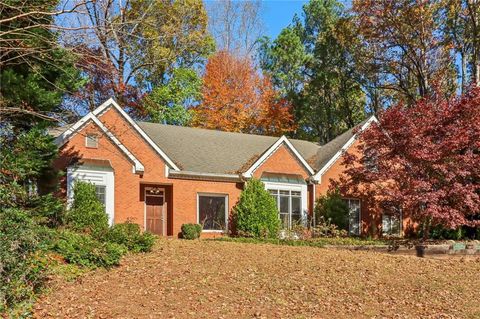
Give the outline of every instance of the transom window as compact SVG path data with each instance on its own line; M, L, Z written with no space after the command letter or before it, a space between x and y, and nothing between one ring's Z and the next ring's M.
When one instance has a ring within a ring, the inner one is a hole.
M88 134L86 137L85 144L86 142L86 147L93 148L98 148L98 136L94 134Z
M268 190L275 200L277 205L281 222L284 229L291 229L293 225L302 224L302 204L301 191L285 190L272 189L268 189Z
M349 210L349 234L352 235L356 235L356 236L360 235L360 225L361 219L360 214L361 210L360 201L359 199L344 199L347 204L348 204Z
M227 212L228 202L228 195L218 194L198 194L198 222L203 225L203 230L210 231L221 231L226 230L228 210Z

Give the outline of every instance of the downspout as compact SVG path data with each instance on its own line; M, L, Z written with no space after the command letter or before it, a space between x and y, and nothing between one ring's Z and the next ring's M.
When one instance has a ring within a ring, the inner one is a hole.
M312 215L313 225L315 228L316 224L315 211L316 193L316 184L314 181L313 186L313 194L312 211Z

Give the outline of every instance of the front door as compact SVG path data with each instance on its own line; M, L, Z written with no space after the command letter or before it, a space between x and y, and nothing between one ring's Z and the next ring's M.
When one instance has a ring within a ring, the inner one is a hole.
M157 195L146 195L145 201L146 203L146 231L162 236L166 236L166 205L164 201L164 193L162 192Z

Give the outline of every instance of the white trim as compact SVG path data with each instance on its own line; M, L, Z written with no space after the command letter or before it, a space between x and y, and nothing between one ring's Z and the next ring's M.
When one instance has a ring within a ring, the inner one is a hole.
M287 183L265 182L261 181L264 183L266 190L272 190L297 191L301 191L301 214L302 220L306 221L308 218L308 185L292 184ZM291 207L291 199L289 199L289 204Z
M313 176L313 180L317 182L321 182L321 178L324 173L339 159L341 155L343 155L346 150L354 143L358 136L358 133L364 130L370 126L372 122L374 122L378 123L378 120L373 114L361 127L358 132L353 135L343 146L321 169ZM321 152L321 147L320 150Z
M96 109L93 112L94 115L97 115L105 111L109 106L113 105L118 112L126 119L128 123L134 127L135 129L147 142L167 163L172 169L177 170L181 170L177 166L153 141L132 119L115 101L113 98L110 98Z
M105 196L105 211L109 218L109 224L111 227L114 223L115 212L114 214L114 205L115 183L114 173L111 168L101 167L96 167L85 165L81 165L79 166L69 166L67 169L67 208L71 207L73 199L73 188L75 180L87 181L95 185L104 186L106 187Z
M196 202L197 210L197 223L200 224L199 213L199 200L200 196L218 197L222 197L225 198L225 229L223 230L206 230L202 229L202 232L209 233L223 233L227 228L228 230L228 224L229 198L229 194L223 193L217 193L201 192L197 192L197 204Z
M164 206L166 199L165 188L161 187L145 186L144 189L144 197L143 195L144 203L144 231L146 231L146 206L147 206L146 202L147 196L152 197L162 197L163 199L163 205L161 206ZM147 195L146 193L148 188L157 188L163 191L161 195L152 195L154 194ZM167 236L168 229L168 212L167 210L166 216L167 216L166 220L163 221L162 230L164 232L163 236ZM167 208L168 210L168 205Z
M243 174L245 177L249 178L253 176L253 172L262 164L284 143L293 153L297 158L303 165L312 176L314 173L314 171L311 167L300 154L291 143L286 136L282 136L268 149L264 152L262 156Z
M79 128L85 125L90 121L96 124L103 132L107 136L112 140L115 145L119 147L122 152L127 156L130 161L134 163L133 172L136 173L144 173L144 167L138 159L117 139L113 133L109 131L107 127L92 113L89 113L85 116L74 125L62 134L55 139L55 143L60 146L62 145L76 133Z

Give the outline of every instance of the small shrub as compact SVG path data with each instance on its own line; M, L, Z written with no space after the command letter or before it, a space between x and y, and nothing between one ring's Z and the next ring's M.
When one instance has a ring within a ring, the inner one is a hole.
M246 184L245 188L241 193L239 201L235 207L232 222L235 228L236 234L244 236L262 238L276 238L280 228L280 222L278 214L276 202L265 188L263 183L259 180L255 179L251 179Z
M127 249L122 245L114 243L97 241L89 235L76 233L66 230L61 234L60 238L54 246L54 250L63 256L67 262L87 267L106 267L106 268L118 265L122 256L126 253Z
M339 229L348 230L349 224L349 209L348 205L342 198L338 191L332 191L334 192L329 192L325 195L322 196L317 199L315 207L315 213L316 221L327 221L331 224L336 225Z
M146 232L142 233L139 225L129 221L119 224L115 224L108 232L106 237L107 241L125 246L129 251L138 252L146 252L151 251L156 239L154 235L150 233Z
M349 234L348 233L347 231L343 229L339 229L336 225L330 222L330 218L329 220L325 220L325 219L322 215L317 221L315 226L312 231L312 237L316 238L323 237L345 237Z
M181 227L182 238L190 240L197 239L200 237L202 230L202 225L198 224L191 223L187 224L183 224Z
M96 238L100 238L106 235L109 227L108 222L108 217L102 204L97 199L94 185L92 184L80 181L76 181L73 190L74 194L72 206L66 215L66 220L68 227L75 231L91 234Z

